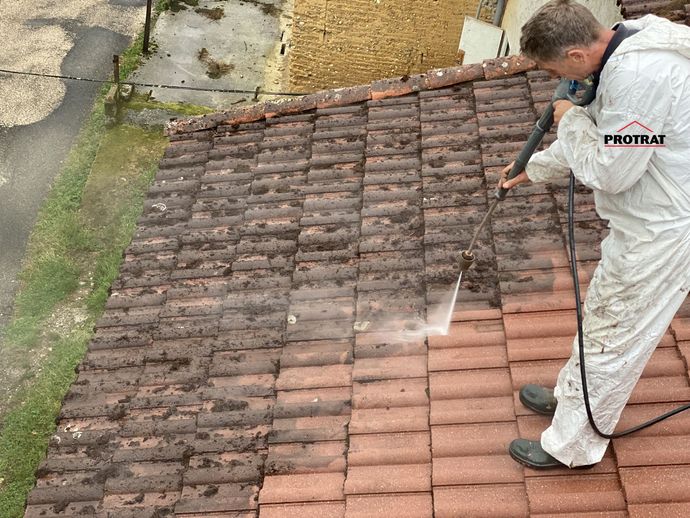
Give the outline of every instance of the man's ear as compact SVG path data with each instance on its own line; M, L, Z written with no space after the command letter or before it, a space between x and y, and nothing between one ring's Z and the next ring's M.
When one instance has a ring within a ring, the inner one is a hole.
M574 48L566 51L566 56L572 60L577 63L584 63L586 59L586 53L583 49L579 48Z

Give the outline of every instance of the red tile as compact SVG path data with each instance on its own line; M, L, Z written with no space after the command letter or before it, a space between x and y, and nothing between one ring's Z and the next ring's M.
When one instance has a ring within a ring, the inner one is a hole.
M276 390L291 390L311 388L351 386L352 380L352 365L327 365L329 366L307 367L301 367L281 369L276 385Z
M480 370L454 371L429 373L430 386L430 391L432 400L509 396L512 392L511 381L508 369L482 369Z
M623 467L682 464L690 464L690 429L687 434L676 436L639 437L634 435L615 439L613 445L616 455L618 466Z
M340 502L329 502L307 503L285 504L263 504L259 506L259 518L344 518L345 514L345 501Z
M509 456L506 447L504 454L437 458L433 459L433 486L480 484L493 484L519 482L523 481L523 468Z
M347 425L350 418L348 414L347 416L327 416L275 419L274 418L272 431L269 437L270 444L281 443L304 442L308 443L318 441L344 440L347 435Z
M176 514L190 513L201 513L255 510L258 506L256 498L260 489L256 486L235 484L221 484L210 486L206 485L192 486L184 486L180 500L174 506ZM105 508L109 509L115 506L107 502L105 498L103 504ZM213 493L211 498L207 497L209 490ZM159 495L151 494L152 498ZM138 496L134 493L133 497ZM155 504L155 499L152 499ZM179 496L174 494L172 496Z
M569 260L565 249L560 247L556 249L536 250L531 250L527 255L517 254L514 253L514 243L505 250L497 249L497 262L499 271L529 270L533 269L559 267L569 267Z
M434 487L434 517L439 518L455 518L469 516L501 518L523 518L529 515L529 510L526 492L523 484L500 485L496 484L489 485L473 485L452 487Z
M346 401L350 400L352 390L350 386L345 387L323 388L313 388L302 390L290 390L277 392L276 397L276 403L285 405L304 404L313 404L333 402Z
M285 475L296 473L300 474L317 473L344 473L346 469L346 461L347 447L344 441L330 441L326 442L304 443L270 444L269 452L265 462L265 474Z
M678 341L686 341L690 340L690 317L677 317L671 322L671 327Z
M690 474L690 465L671 466L636 468L620 468L620 476L629 504L671 503L678 502L690 502L690 495L688 491L688 482Z
M576 316L574 311L550 311L536 313L520 314L522 313L504 315L505 336L507 340L525 338L534 338L558 336L574 336L577 331L577 323Z
M430 425L476 423L489 422L511 421L515 419L515 412L512 396L498 396L496 397L466 398L467 399L432 400L430 407Z
M281 358L281 368L319 366L333 364L344 364L351 363L352 347L351 342L344 340L335 340L331 341L301 342L293 342L286 344L283 348Z
M386 380L364 383L353 383L353 389L352 404L354 409L418 406L428 406L427 383L427 378L414 378L410 379Z
M356 434L419 431L425 431L429 429L429 408L426 406L422 407L401 407L366 409L353 409L349 428L349 434Z
M684 360L686 365L690 366L690 342L679 342L678 345L679 350Z
M466 347L443 349L430 349L428 363L429 371L435 371L507 367L508 361L505 346L499 346Z
M654 404L628 405L624 410L617 426L616 430L620 431L640 424L651 419L675 409L680 405L676 403L667 403L663 404ZM690 412L686 411L658 423L651 427L639 431L635 433L635 437L662 437L675 435L680 436L690 433Z
M59 518L62 516L91 516L95 518L108 518L105 512L97 512L94 514L95 509L99 506L100 500L92 500L94 501L76 502L70 503L65 507L53 504L49 504L27 505L24 514L24 518Z
M259 504L274 503L301 502L326 501L340 500L344 499L343 490L345 478L344 473L320 473L316 474L301 474L265 476L263 486L259 494Z
M350 444L348 456L348 466L366 466L412 464L428 464L431 460L430 442L431 438L428 432L358 435L350 435Z
M349 495L354 494L401 493L431 491L431 466L427 464L412 465L363 466L352 466L348 469L344 492Z
M462 302L457 302L452 314L452 322L467 321L492 320L501 318L502 314L500 308L489 308L487 303L480 302L463 304Z
M365 359L356 359L352 373L354 381L369 381L389 379L427 377L427 360L426 356L408 356L404 357Z
M432 506L432 498L431 493L407 493L405 494L348 496L346 503L346 518L429 518L433 517Z
M567 361L564 360L550 360L546 361L510 362L510 370L514 389L518 390L523 386L531 383L551 387L555 387L558 374Z
M630 404L670 402L675 401L681 403L690 401L690 387L688 383L687 375L679 376L649 377L640 379L637 384L629 400Z
M499 320L483 321L455 322L451 323L447 336L433 336L429 337L429 348L465 347L463 346L473 347L503 345L505 341L502 322Z
M690 502L674 502L676 503L656 504L628 504L628 516L631 518L654 518L658 517L673 518L682 518L690 516Z
M507 350L508 358L511 362L516 361L541 360L550 359L566 359L570 357L572 350L574 336L569 335L565 336L559 336L537 337L507 340Z
M567 310L575 308L575 300L574 291L560 291L549 293L532 293L510 294L502 295L503 309L503 314L549 311ZM585 287L580 287L583 291Z
M509 443L518 436L518 430L515 423L483 423L477 424L442 426L432 426L432 448L434 460L440 457L456 457L486 455L502 455L506 453Z
M526 484L531 513L538 514L577 513L585 512L626 510L626 499L616 475L594 475L587 476L538 477L526 479ZM631 497L626 487L626 494Z

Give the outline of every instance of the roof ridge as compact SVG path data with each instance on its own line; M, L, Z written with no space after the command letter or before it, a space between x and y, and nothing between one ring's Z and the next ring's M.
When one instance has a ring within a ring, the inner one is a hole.
M366 84L319 91L293 99L280 99L261 102L253 105L229 109L220 112L171 121L166 126L166 134L171 135L211 129L221 124L231 125L255 121L284 115L294 114L318 108L338 107L369 100L375 100L401 96L415 92L438 89L477 79L491 80L514 75L536 68L536 63L524 56L518 54L499 58L485 60L481 63L463 65L431 70L425 73L379 80Z

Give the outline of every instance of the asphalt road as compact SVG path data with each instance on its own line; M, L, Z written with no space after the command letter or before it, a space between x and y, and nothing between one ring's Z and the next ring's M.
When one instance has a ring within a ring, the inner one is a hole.
M26 248L27 240L35 221L37 213L91 108L100 85L92 83L47 79L34 81L25 86L0 73L0 96L5 98L0 103L0 333L10 317L17 286L17 277ZM112 71L112 56L126 48L135 33L142 28L146 0L68 0L53 4L47 2L37 9L33 1L23 0L18 4L25 3L24 10L14 2L2 5L11 11L2 23L5 41L13 42L0 51L0 68L27 70L106 79ZM59 55L43 54L45 38L33 41L31 34L56 35L61 45L52 46L53 52L67 49ZM21 56L32 54L46 62L22 62ZM27 88L28 101L17 88ZM53 18L45 15L55 12L61 16ZM55 100L45 106L41 99ZM22 12L32 13L35 17L24 16ZM68 10L72 5L74 18Z

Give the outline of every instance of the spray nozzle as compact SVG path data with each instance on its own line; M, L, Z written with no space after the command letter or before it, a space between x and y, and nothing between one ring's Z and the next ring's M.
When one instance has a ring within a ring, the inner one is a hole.
M475 257L473 253L467 250L462 251L458 259L458 263L462 272L467 271L472 265L475 259Z

